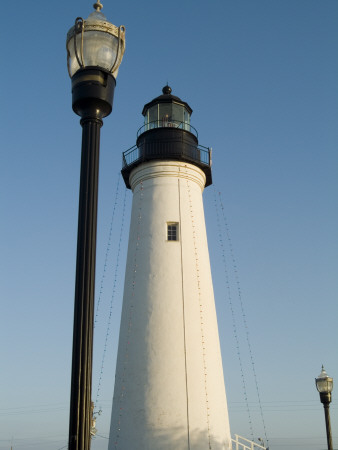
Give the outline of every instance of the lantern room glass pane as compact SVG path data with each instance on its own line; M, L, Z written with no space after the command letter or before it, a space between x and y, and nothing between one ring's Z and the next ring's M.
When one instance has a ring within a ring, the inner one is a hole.
M158 105L155 105L148 109L148 110L145 116L145 130L147 130L158 127Z
M161 103L163 104L159 104L159 126L162 127L167 127L172 126L172 105L168 103Z
M172 116L173 120L176 124L177 127L182 127L182 123L184 122L184 107L181 105L173 103L172 106Z
M188 131L190 131L190 115L188 111L184 108L184 129Z

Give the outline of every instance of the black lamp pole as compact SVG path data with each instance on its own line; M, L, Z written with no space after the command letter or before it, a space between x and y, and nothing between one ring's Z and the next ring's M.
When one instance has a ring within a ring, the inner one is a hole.
M328 450L333 450L332 439L331 427L330 420L330 411L329 411L331 399L331 393L320 393L320 399L322 403L324 408L325 418L326 429L327 439Z
M329 377L326 372L323 365L322 370L319 376L315 380L317 389L320 395L320 399L322 403L324 408L326 428L327 440L328 450L333 450L332 441L331 427L330 420L330 413L329 409L332 396L331 397L331 393L333 388L333 378Z
M112 109L115 80L111 74L101 69L90 67L77 71L72 78L72 91L73 109L75 113L81 116L82 136L82 148L79 203L77 253L74 316L70 414L69 437L69 450L90 450L92 418L91 397L92 371L93 339L94 298L95 282L96 247L99 162L100 129L103 124L102 118L110 114Z

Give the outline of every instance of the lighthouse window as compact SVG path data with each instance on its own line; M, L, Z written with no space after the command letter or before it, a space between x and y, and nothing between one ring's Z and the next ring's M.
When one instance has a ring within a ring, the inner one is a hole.
M177 241L178 239L178 223L168 223L167 226L167 240L170 241Z

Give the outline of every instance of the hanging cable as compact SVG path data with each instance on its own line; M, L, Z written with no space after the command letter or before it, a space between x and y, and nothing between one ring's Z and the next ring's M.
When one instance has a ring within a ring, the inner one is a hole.
M121 248L122 239L123 235L124 227L127 188L125 188L123 202L122 213L121 226L120 230L118 246L116 258L115 271L114 275L113 288L111 297L108 317L107 322L106 334L105 339L100 372L95 402L95 406L97 406L99 398L104 366L105 359L108 341L108 338L110 333L110 329L113 307L115 296L117 281ZM111 232L112 228L111 226L110 233L111 238ZM115 205L114 207L114 213L115 211Z
M222 199L221 193L222 192L218 191L219 201L220 206L221 206L223 222L227 239L228 244L235 277L235 280L237 288L238 297L240 305L245 332L246 336L246 340L248 348L252 370L255 383L256 390L259 406L262 423L263 428L266 442L269 447L269 441L267 435L264 417L262 405L260 395L254 361L252 349L250 341L249 330L246 318L242 296L239 278L238 269L236 261L234 254L233 247L228 224ZM217 191L214 185L214 193Z
M237 326L235 313L233 304L232 295L230 284L229 275L225 253L225 248L222 231L219 211L217 199L216 194L216 190L215 185L213 185L214 191L214 201L216 212L218 232L219 240L221 251L222 260L224 269L226 290L231 313L233 330L234 336L235 338L237 354L240 368L242 385L247 412L249 425L252 439L253 441L254 437L251 415L248 399L245 379L242 360L241 356L239 338L237 330Z
M113 225L115 216L116 209L118 201L119 189L121 175L119 171L115 195L115 199L112 214L109 233L108 238L106 249L104 265L103 271L101 279L98 299L96 307L94 323L94 328L95 328L97 321L99 312L99 308L100 308L104 282L106 275L107 266L109 253L110 251Z

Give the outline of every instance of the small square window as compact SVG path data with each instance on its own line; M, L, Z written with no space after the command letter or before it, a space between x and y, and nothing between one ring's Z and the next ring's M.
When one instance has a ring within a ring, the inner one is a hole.
M167 240L170 241L178 241L178 223L168 223L167 226Z

